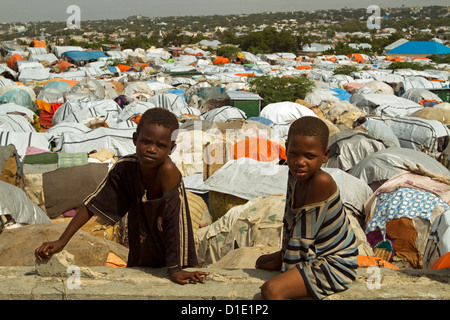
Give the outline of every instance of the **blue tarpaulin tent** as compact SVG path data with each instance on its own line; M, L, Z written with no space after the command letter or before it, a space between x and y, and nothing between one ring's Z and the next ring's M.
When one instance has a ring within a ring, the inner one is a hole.
M62 54L62 59L66 58L69 62L75 63L73 64L78 64L83 61L83 62L87 63L92 61L96 61L100 58L104 57L108 57L107 56L104 52L100 51L67 51Z

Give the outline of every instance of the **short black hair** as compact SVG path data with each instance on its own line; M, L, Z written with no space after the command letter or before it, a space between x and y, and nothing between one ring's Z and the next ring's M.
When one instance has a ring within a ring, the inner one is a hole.
M320 119L320 118L312 116L304 116L294 121L290 126L287 138L288 142L293 135L311 136L315 137L319 139L322 145L324 150L328 147L329 129L325 122Z
M140 134L139 133L143 126L147 124L157 124L165 127L170 129L172 133L179 128L179 124L177 118L174 113L166 109L157 107L158 108L151 108L145 111L142 115L137 126L136 133Z

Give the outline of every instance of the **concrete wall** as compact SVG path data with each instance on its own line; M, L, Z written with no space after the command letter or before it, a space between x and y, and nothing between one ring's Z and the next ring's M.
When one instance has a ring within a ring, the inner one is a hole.
M82 268L79 272L80 277L76 278L77 272L73 270L68 274L50 274L40 275L34 267L13 267L0 267L0 300L84 300L88 299L107 300L257 300L261 299L259 286L278 273L252 269L194 269L209 272L205 284L195 284L181 285L171 282L164 269L97 267ZM356 280L349 290L325 298L331 300L357 300L404 299L443 300L450 300L450 269L436 270L415 270L397 271L390 269L371 269L359 268Z

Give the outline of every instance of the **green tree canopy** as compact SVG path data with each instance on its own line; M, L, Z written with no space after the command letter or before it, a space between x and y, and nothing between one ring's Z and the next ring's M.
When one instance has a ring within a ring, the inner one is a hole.
M248 81L250 89L260 95L264 100L262 103L262 107L272 103L287 101L295 102L298 99L305 99L306 95L312 91L315 85L314 82L302 76L288 77L282 77L267 75L249 77Z

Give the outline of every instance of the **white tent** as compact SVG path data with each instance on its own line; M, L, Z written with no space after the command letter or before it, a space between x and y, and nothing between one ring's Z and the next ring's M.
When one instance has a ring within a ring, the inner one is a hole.
M297 103L293 102L286 101L284 102L272 103L265 106L260 113L261 117L268 119L275 123L281 123L286 122L291 120L295 120L304 116L309 116L318 117L313 111L306 107Z

